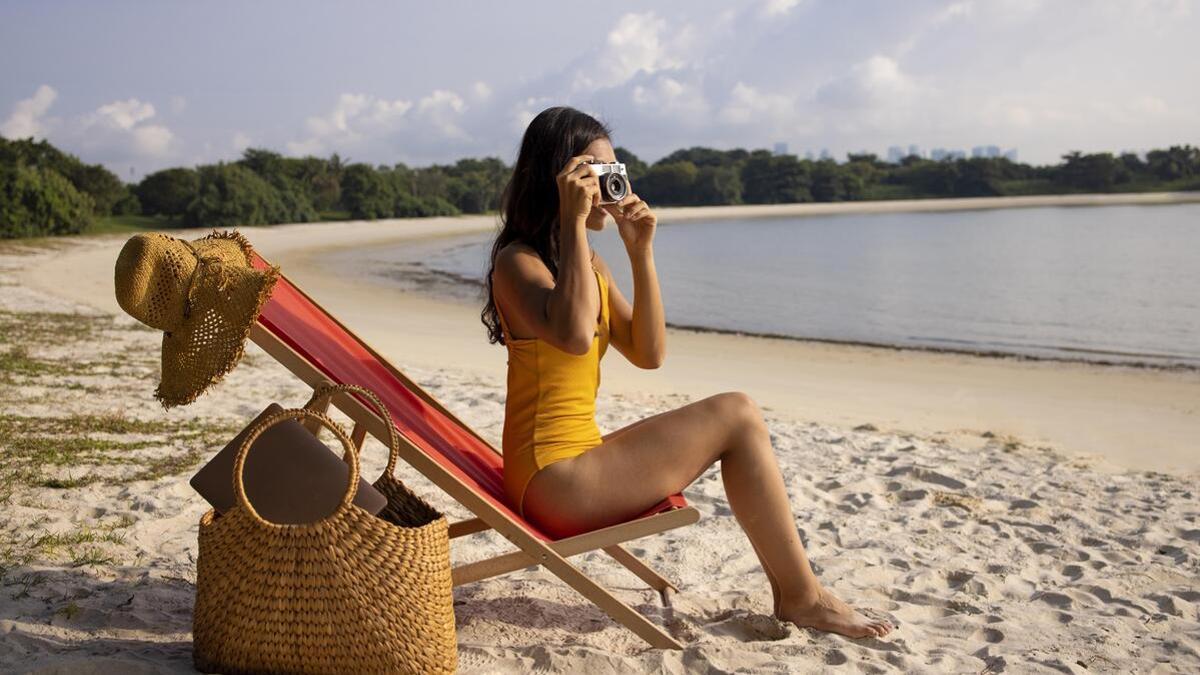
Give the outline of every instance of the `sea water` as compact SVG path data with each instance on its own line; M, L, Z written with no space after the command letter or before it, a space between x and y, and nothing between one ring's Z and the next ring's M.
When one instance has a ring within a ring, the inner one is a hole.
M1200 204L1175 205L1024 208L928 213L900 213L663 222L657 228L653 247L667 323L671 326L851 343L1193 368L1200 367ZM372 250L367 264L372 273L395 279L416 273L442 280L442 292L457 284L461 300L479 299L493 236L476 234ZM611 266L619 289L630 302L635 297L629 260L613 222L602 232L588 231L589 240Z

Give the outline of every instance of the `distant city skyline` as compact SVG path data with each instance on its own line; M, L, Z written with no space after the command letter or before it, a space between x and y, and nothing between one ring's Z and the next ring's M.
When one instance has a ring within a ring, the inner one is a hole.
M627 0L604 3L605 12L579 4L484 4L367 2L350 4L262 2L161 3L54 1L0 5L0 54L6 73L0 84L0 135L46 139L90 163L103 163L127 181L159 168L236 159L246 147L265 147L290 155L338 153L352 161L420 166L491 155L512 162L526 123L544 107L565 103L593 113L613 126L613 141L652 162L677 149L696 146L774 150L779 141L799 155L837 157L869 147L885 157L889 146L971 154L977 145L1019 149L1023 162L1053 164L1067 151L1138 151L1200 141L1200 62L1192 54L1200 22L1195 0L1094 0L1085 4L1027 0L861 0L761 0L731 5L715 0L665 0L652 6Z

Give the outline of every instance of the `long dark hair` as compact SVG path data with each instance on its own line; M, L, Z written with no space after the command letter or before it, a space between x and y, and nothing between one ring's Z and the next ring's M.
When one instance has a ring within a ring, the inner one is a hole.
M492 274L499 251L512 241L520 241L534 248L553 276L557 278L559 255L559 199L556 176L570 158L579 155L596 139L611 137L611 130L606 124L583 112L569 106L556 106L544 110L531 120L524 134L513 172L502 193L500 206L501 218L500 228L492 248L485 277L486 303L481 313L481 320L488 330L489 343L505 343L498 319L493 294Z

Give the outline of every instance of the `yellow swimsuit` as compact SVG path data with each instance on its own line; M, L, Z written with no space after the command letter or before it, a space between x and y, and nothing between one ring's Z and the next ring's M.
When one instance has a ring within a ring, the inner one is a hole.
M609 310L607 281L592 264L600 290L601 310L592 344L587 354L577 355L565 352L538 338L512 338L498 305L497 309L508 352L507 390L502 441L504 479L505 489L510 501L523 516L523 497L529 481L536 472L552 463L579 455L602 442L600 430L595 420L595 401L600 381L600 362L609 344Z

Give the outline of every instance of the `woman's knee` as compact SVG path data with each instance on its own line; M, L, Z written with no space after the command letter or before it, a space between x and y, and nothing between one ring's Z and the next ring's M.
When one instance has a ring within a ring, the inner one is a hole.
M744 433L767 434L767 426L761 409L751 396L741 391L727 391L710 397L719 414L730 426L731 430Z

